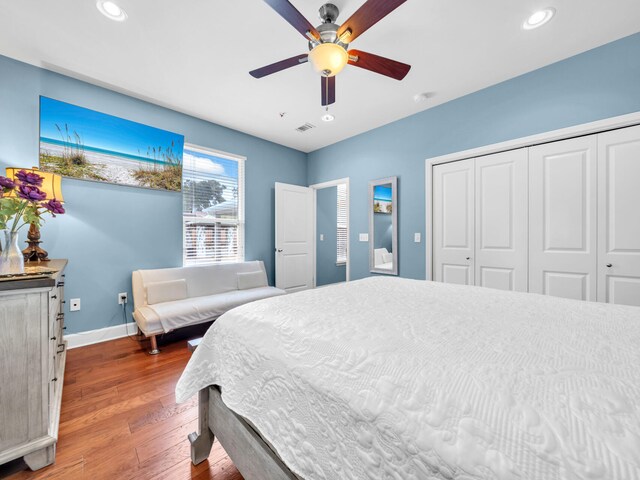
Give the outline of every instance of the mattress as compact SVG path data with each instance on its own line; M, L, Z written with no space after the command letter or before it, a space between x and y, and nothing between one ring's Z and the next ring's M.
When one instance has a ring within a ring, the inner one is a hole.
M175 387L177 400L183 402L208 385L220 384L225 405L249 420L294 473L306 479L425 479L640 480L640 308L585 302L543 296L396 278L374 277L343 284L259 301L228 311L210 328Z

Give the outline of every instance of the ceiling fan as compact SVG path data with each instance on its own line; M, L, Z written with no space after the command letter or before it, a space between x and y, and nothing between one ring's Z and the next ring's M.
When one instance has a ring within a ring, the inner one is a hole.
M350 43L363 33L406 1L407 0L368 0L347 20L341 26L335 23L339 13L339 8L329 2L319 9L319 15L323 23L317 27L313 27L297 9L287 0L263 0L270 6L308 40L309 52L286 59L249 72L254 78L260 78L309 61L316 72L321 75L321 102L323 107L335 103L335 76L348 64L396 79L401 81L407 74L412 66L363 51L348 49Z

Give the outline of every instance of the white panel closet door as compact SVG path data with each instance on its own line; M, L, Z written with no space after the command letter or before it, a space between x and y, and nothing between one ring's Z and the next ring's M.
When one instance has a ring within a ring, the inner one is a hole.
M475 285L485 287L526 292L528 288L528 158L527 149L519 149L478 158L475 161L475 261Z
M474 285L473 257L474 247L474 159L434 166L433 171L433 222L434 228L433 235L434 249L433 268L434 280L449 283Z
M596 301L596 250L597 228L596 217L597 187L597 137L593 135L529 148L529 213L530 217L529 230L530 261L529 266L529 291L569 298Z
M640 306L640 127L631 127L598 135L598 221L599 225L598 246L598 301Z

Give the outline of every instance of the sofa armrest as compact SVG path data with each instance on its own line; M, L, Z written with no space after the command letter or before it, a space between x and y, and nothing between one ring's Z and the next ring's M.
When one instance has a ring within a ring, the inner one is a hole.
M146 298L146 293L142 276L141 272L139 271L133 271L132 276L132 290L134 305L134 310L135 310L147 305Z

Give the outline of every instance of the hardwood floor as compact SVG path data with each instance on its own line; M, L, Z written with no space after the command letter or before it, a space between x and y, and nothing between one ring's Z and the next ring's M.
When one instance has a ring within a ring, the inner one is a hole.
M56 464L35 472L23 470L26 466L20 461L0 467L0 477L13 480L36 479L81 479L102 480L155 479L178 480L189 479L242 480L241 476L217 440L207 461L195 466L191 465L188 433L196 431L197 407L195 398L184 404L175 404L174 387L190 356L184 340L162 346L161 355L149 356L135 341L125 338L71 350L67 356Z

